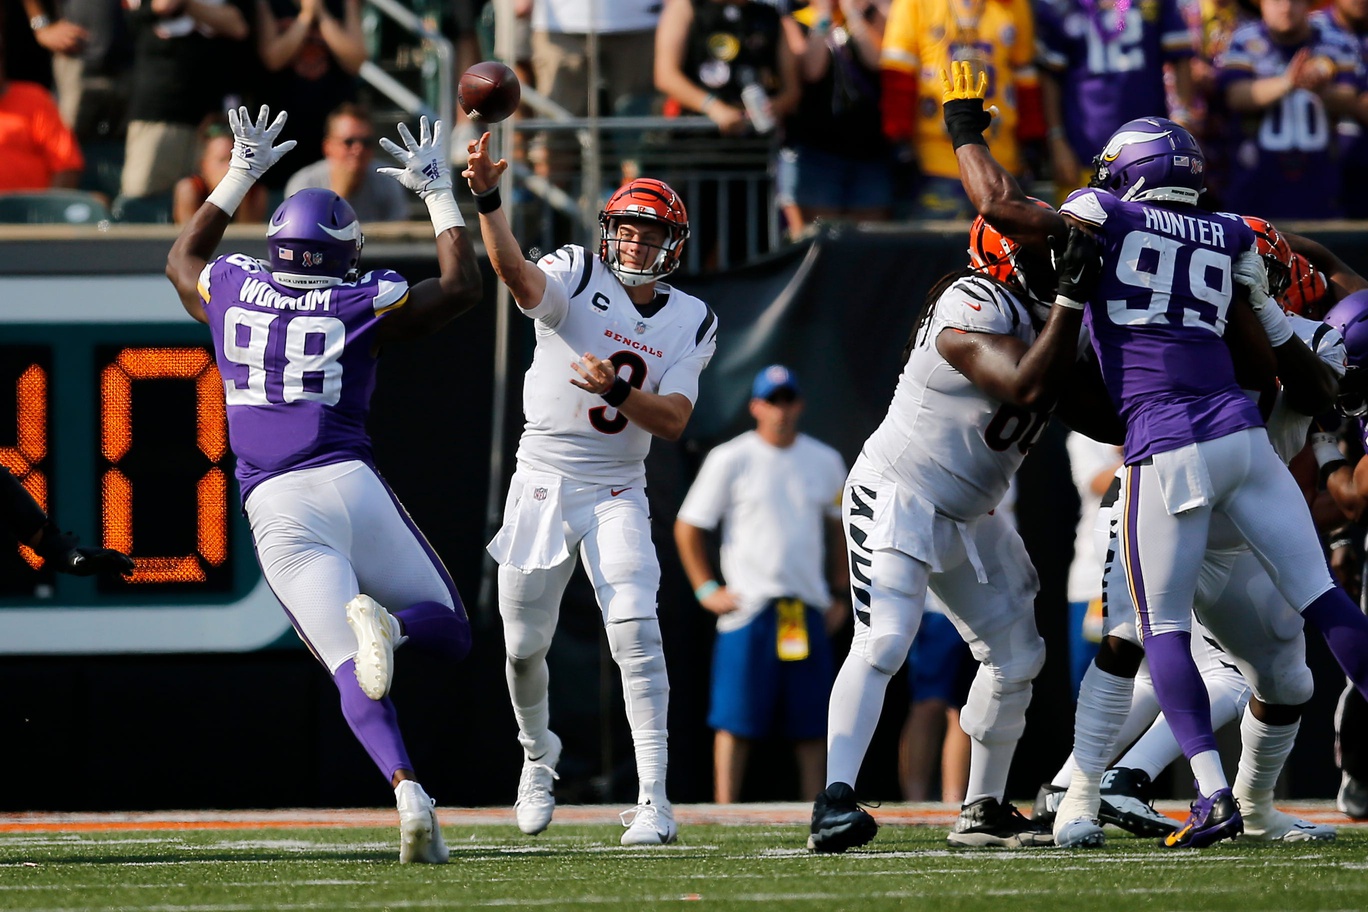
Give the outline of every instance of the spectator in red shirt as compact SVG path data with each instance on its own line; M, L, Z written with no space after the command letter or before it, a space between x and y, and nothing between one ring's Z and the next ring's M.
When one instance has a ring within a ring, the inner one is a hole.
M0 47L0 160L5 164L0 170L0 192L45 190L53 188L75 188L84 166L84 160L74 135L61 119L56 102L50 92L40 84L22 81L8 82L5 76L3 47Z

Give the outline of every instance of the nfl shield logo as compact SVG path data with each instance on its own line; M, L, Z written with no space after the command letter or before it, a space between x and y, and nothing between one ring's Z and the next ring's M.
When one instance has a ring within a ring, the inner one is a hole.
M642 321L638 321L635 327L635 331L637 334L641 334L645 332L647 328L646 324Z
M546 487L536 487L533 492L533 500L540 502L545 501L548 493Z

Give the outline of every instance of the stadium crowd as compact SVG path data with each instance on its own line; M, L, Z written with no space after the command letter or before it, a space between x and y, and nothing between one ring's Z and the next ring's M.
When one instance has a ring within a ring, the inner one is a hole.
M1038 193L1051 184L1057 201L1086 181L1089 161L1115 128L1136 116L1165 114L1192 131L1208 154L1207 206L1288 219L1358 218L1368 214L1367 174L1368 12L1361 0L1274 0L1259 5L1248 0L777 0L668 0L658 13L628 3L538 0L518 5L517 68L528 83L575 115L587 112L587 34L598 33L604 115L697 112L717 123L716 148L761 133L774 138L777 202L790 235L815 219L964 218L973 214L957 179L954 156L938 114L939 72L951 59L971 62L989 74L988 103L999 110L988 141L1006 168ZM25 163L0 175L0 193L72 186L75 167L81 187L114 196L163 199L169 212L175 182L195 175L210 125L241 102L297 111L285 134L301 143L300 156L267 179L277 197L294 171L326 158L328 115L363 95L356 73L379 46L363 37L359 0L159 0L121 5L110 0L5 0L0 57L11 89L0 101L6 159ZM477 36L490 56L489 16L463 1L438 21L460 48L459 66L473 62ZM575 156L532 144L531 157L559 175L576 167ZM457 130L468 141L474 128L462 119ZM1264 194L1273 173L1283 192Z

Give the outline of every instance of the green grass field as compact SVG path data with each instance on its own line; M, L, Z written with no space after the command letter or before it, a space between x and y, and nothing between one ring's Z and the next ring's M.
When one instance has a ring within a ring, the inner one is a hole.
M1368 909L1368 830L1345 827L1336 843L1269 847L1236 841L1199 852L1160 850L1154 843L1109 830L1109 844L1101 850L948 850L943 826L889 825L868 848L837 856L815 856L804 850L805 827L769 824L685 826L677 846L629 850L616 844L620 828L610 825L558 824L538 838L524 837L509 825L455 823L445 825L452 863L444 867L398 866L395 827L301 827L258 829L11 831L0 833L0 910L155 910L159 912L286 912L296 910L522 908L655 910L699 903L712 909L929 910L1101 910L1231 910L1237 912Z

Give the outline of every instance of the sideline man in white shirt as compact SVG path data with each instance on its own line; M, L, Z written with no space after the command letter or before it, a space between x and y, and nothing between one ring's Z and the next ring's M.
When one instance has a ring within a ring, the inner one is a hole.
M802 796L815 795L825 787L825 710L834 674L832 648L825 631L848 617L848 602L833 603L832 592L845 593L848 585L839 503L847 469L837 450L797 430L804 403L795 377L788 368L776 364L763 369L754 380L749 408L757 428L718 446L708 454L679 511L674 533L680 557L700 605L718 616L708 725L714 729L714 795L719 805L738 801L752 739L767 737L776 728L795 744ZM722 523L721 562L726 585L717 580L707 552L706 534ZM828 590L826 566L833 584Z
M666 793L668 683L655 601L661 572L651 539L644 462L653 436L676 441L692 413L700 375L716 348L717 318L703 302L658 281L678 268L680 251L689 231L686 211L678 195L663 182L637 178L616 191L601 214L602 235L598 256L569 244L533 263L526 261L501 209L498 182L508 162L490 159L488 133L469 144L466 177L476 197L483 239L493 267L523 313L536 321L536 349L524 382L525 426L505 507L504 525L487 548L499 563L499 605L505 633L507 679L525 760L515 807L519 828L531 835L548 827L555 806L551 791L562 741L549 728L547 657L577 549L596 592L612 654L620 669L640 782L637 808L624 814L623 845L665 844L675 840L677 829Z

